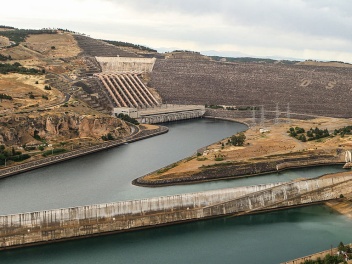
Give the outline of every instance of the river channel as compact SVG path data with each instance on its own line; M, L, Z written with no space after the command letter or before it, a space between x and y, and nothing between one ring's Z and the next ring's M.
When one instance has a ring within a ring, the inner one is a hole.
M229 217L159 228L40 246L0 252L0 263L276 263L329 248L331 244L336 245L339 241L350 242L352 238L352 223L344 216L338 214L323 206L312 206L302 208L235 218ZM197 149L245 129L245 125L226 121L207 119L200 119L166 124L170 129L169 133L155 137L35 170L0 180L0 215L8 214L134 199L222 188L292 180L299 177L311 178L327 173L337 172L343 170L338 166L329 166L294 170L262 176L189 185L184 185L155 188L136 187L130 183L133 179L195 153Z

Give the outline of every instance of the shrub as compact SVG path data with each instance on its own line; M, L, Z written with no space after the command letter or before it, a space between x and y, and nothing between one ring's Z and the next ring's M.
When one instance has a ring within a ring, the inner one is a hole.
M14 99L10 96L5 94L0 94L0 101L3 99L7 100L11 100Z
M120 113L117 117L127 122L131 123L135 125L139 125L139 122L135 119L131 117L128 115L127 115Z
M42 156L46 157L50 155L58 154L66 152L67 150L62 148L58 148L56 149L48 150L44 152L43 152Z

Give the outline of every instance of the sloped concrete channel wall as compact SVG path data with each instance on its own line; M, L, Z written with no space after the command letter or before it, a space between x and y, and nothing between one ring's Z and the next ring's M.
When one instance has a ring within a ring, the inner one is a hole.
M247 213L258 210L272 209L284 206L294 206L327 200L335 198L342 194L352 191L350 181L352 176L346 176L337 178L309 180L282 184L270 184L210 191L137 200L53 210L11 215L0 216L0 249L4 249L40 243L45 243L63 240L96 235L111 232L117 232L187 221L191 221L230 214Z
M38 160L27 162L17 165L6 168L0 170L0 179L23 172L29 171L56 163L86 155L107 149L119 146L126 143L130 143L151 137L162 134L166 133L170 130L166 127L160 125L157 129L151 130L144 130L140 131L136 126L132 125L130 126L134 127L135 132L131 135L123 139L108 141L104 143L88 147L59 154L47 157L48 158L42 158Z

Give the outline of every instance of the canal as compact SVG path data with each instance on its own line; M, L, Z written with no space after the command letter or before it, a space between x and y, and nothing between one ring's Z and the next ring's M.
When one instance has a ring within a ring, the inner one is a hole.
M339 215L324 206L308 207L235 218L230 217L101 237L0 252L0 263L56 263L237 263L275 263L329 248L331 243L335 246L339 241L350 242L352 233L352 223L344 216ZM299 177L312 177L343 170L338 166L330 166L295 170L261 176L189 185L184 185L155 188L136 187L130 183L133 179L195 153L197 149L245 129L244 125L226 121L207 119L198 119L167 124L170 130L167 134L115 148L3 179L0 182L0 215L8 214L134 199L222 188L292 180Z

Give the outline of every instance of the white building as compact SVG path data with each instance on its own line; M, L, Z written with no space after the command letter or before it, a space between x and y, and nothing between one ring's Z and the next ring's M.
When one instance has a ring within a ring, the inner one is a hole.
M138 118L138 112L136 108L122 107L118 107L120 108L114 108L114 115L117 116L122 113L122 114L130 116L132 118Z

